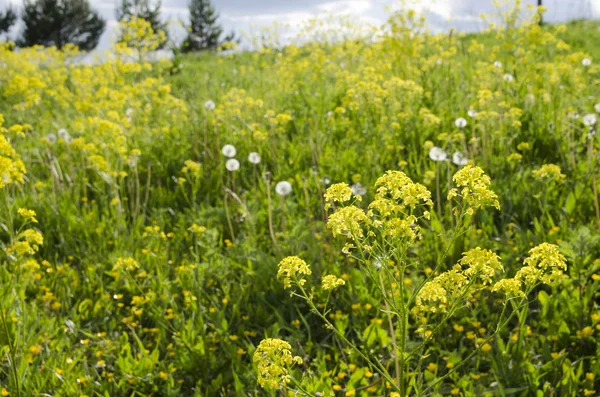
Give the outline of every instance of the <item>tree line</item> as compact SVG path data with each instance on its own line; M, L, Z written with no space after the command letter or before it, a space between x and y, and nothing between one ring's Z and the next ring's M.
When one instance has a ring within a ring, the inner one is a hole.
M0 34L7 33L20 17L22 21L22 28L16 41L18 47L27 47L37 45L54 46L60 49L67 44L72 44L84 51L90 51L96 47L106 27L106 22L97 11L93 9L88 0L25 0L22 10L9 8L0 12ZM189 6L190 20L186 25L187 35L181 46L181 50L186 52L217 49L224 42L236 40L233 32L224 36L222 26L218 23L219 16L210 0L190 0ZM119 21L128 20L133 17L142 18L150 23L154 31L162 30L168 35L167 24L161 20L161 0L122 0L117 9L116 16Z

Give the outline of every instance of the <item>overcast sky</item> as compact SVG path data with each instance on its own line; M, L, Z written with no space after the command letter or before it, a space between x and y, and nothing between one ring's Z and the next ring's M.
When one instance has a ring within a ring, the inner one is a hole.
M398 3L393 0L213 0L213 4L220 14L220 21L226 30L247 31L251 29L256 30L260 27L269 26L276 22L297 25L303 21L323 14L351 15L366 23L379 24L386 20L386 6L393 6ZM446 30L452 26L462 30L477 30L483 26L477 17L482 13L493 11L492 0L413 0L427 15L431 30ZM556 22L579 18L600 18L600 0L543 0L549 10L545 20ZM111 39L115 37L115 6L121 0L90 0L93 6L107 21L107 28L99 46L102 50L109 47ZM187 20L187 5L189 0L162 0L163 20ZM19 9L23 0L0 0L0 8L5 8L9 3ZM524 3L533 3L537 0L524 0Z

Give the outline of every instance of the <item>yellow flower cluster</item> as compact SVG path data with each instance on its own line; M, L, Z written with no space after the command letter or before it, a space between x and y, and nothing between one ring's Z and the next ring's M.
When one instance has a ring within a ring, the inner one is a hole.
M2 127L3 121L2 115L0 115L0 188L13 183L23 183L23 178L26 172L25 167L18 154L11 145L4 134L7 131Z
M365 212L361 209L355 206L348 206L340 209L330 216L326 225L331 229L334 236L343 236L355 240L364 237L363 226L370 224L370 220Z
M120 41L117 45L117 49L127 54L128 50L135 49L139 52L146 53L158 49L166 40L166 33L161 30L155 32L152 28L152 24L144 19L133 16L128 20L123 19L120 23L121 36Z
M323 277L322 282L322 288L327 291L332 290L340 286L341 286L345 285L345 281L342 279L334 275L327 275Z
M199 237L204 234L205 230L206 232L206 227L204 226L200 226L194 223L194 224L191 225L187 230L191 232L195 237Z
M423 312L444 312L449 302L459 303L456 300L461 297L464 298L469 297L471 293L466 286L480 279L484 284L490 284L496 270L501 270L503 269L498 256L491 251L477 247L464 253L458 264L454 266L451 270L444 272L425 284L416 296L416 306L414 310L416 314Z
M417 206L423 204L432 207L431 194L425 186L418 183L414 183L407 175L400 171L388 171L376 181L377 193L375 199L368 208L376 209L383 217L406 211L407 207L413 210Z
M347 183L336 183L329 187L324 195L324 198L326 202L325 207L326 210L330 208L333 203L338 202L342 203L346 202L350 200L352 196L352 190Z
M286 386L291 380L288 370L288 368L295 364L302 364L303 361L301 357L292 355L291 348L289 343L280 339L270 338L261 341L253 355L253 362L257 368L258 376L258 382L263 389L270 390L277 390L282 386Z
M463 254L463 256L459 261L460 265L467 268L463 273L469 277L478 277L486 284L490 283L494 275L496 270L504 270L500 262L500 258L494 252L477 247Z
M531 171L535 178L542 181L547 180L553 180L557 182L561 182L566 179L566 175L562 174L561 168L554 164L544 164L539 169Z
M524 265L517 273L514 278L504 279L499 281L492 287L492 291L506 294L508 296L527 296L522 290L523 285L530 289L539 283L550 284L562 277L567 269L566 260L564 256L560 253L557 246L549 243L543 243L529 250L529 257L524 260Z
M9 250L15 251L17 254L22 256L27 254L32 255L36 253L39 249L39 246L43 245L44 239L41 233L33 229L27 229L22 232L17 236L17 240L12 246Z
M502 293L508 296L518 296L525 297L525 293L522 290L522 285L521 281L515 278L509 278L500 280L492 287L492 291Z
M567 268L565 257L561 253L556 245L548 243L543 243L529 250L529 257L524 260L524 267L517 272L515 278L521 281L525 285L530 286L540 282L545 284L549 284L562 277Z
M467 214L472 215L477 209L489 206L493 206L499 210L500 206L497 195L490 189L491 180L480 167L467 165L454 174L453 179L457 186L461 188L460 195L468 205ZM449 200L459 196L459 191L456 189L451 189L448 195ZM456 214L459 209L455 209Z
M290 256L285 258L279 263L277 277L282 280L284 284L284 288L290 288L293 282L303 286L306 281L301 275L311 275L312 273L309 267L304 260L296 256Z
M182 169L182 173L191 175L194 177L198 177L200 176L202 171L202 167L200 163L191 160L187 160L184 162L184 166Z
M35 223L37 223L36 214L34 210L27 209L23 208L19 208L16 212L26 220Z
M116 263L113 266L113 271L119 272L124 270L127 271L133 271L139 268L140 266L138 262L134 259L130 257L125 257L127 258L118 258Z

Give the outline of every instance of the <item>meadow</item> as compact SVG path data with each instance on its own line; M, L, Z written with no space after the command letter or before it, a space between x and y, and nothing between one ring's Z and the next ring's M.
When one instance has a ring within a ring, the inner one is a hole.
M0 267L0 396L481 396L593 396L600 392L600 209L598 196L600 128L600 23L589 21L539 26L537 10L527 19L515 8L482 33L430 33L420 15L410 11L394 13L386 23L359 40L349 28L331 31L316 22L301 33L314 38L299 45L275 46L276 38L264 36L260 50L187 55L150 63L146 57L164 38L139 19L123 26L125 41L114 50L137 60L129 63L118 57L96 65L78 65L76 49L31 48L15 50L10 42L0 45L0 173L2 263Z

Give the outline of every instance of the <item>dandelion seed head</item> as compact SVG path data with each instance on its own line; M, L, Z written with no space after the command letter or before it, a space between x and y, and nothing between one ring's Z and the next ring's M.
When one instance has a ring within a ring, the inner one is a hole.
M514 76L512 74L508 73L505 73L503 77L504 81L509 82L515 81L514 80Z
M236 159L228 159L226 163L226 169L229 171L233 172L239 170L240 164L238 160Z
M584 58L582 61L582 65L586 67L590 66L592 64L592 60L589 58Z
M464 166L468 164L468 160L465 155L458 151L453 153L452 159L453 163L457 165L458 166Z
M222 154L225 156L229 158L234 158L237 153L236 149L233 145L229 144L227 144L222 147Z
M467 114L468 114L469 117L473 118L477 117L478 113L478 112L472 109L470 109Z
M456 127L461 128L461 129L466 127L467 125L467 120L464 118L460 117L455 120L455 123Z
M69 136L67 129L63 128L62 128L58 130L57 135L58 133L58 138L65 139Z
M292 191L292 186L290 182L286 181L281 181L276 184L275 190L277 194L281 196L285 196L289 195Z
M209 100L204 103L204 108L209 111L211 111L215 109L216 107L215 101Z
M589 127L590 127L594 126L597 122L597 117L595 114L591 113L586 115L585 115L582 120L583 120L583 124Z
M502 62L498 61L495 61L494 63L494 67L498 68L502 68L503 64L502 66Z
M446 161L448 157L447 153L442 149L436 146L435 146L431 148L429 152L429 156L432 160L437 161Z
M352 194L354 194L356 196L362 196L366 194L367 192L367 190L361 183L357 182L351 186Z
M259 164L261 161L261 157L259 153L255 152L251 152L248 157L248 161L253 164Z

